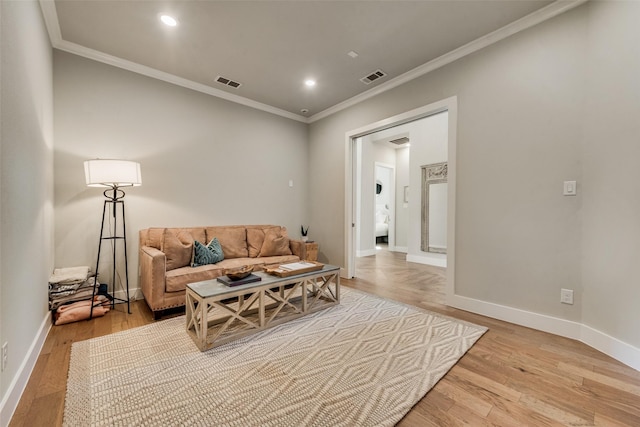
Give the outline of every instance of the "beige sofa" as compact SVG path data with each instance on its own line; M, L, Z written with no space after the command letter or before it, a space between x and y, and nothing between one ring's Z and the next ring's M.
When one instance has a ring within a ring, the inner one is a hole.
M301 241L289 239L285 227L271 225L193 227L189 228L150 228L139 231L139 283L146 301L157 319L164 310L185 305L185 289L187 284L215 278L224 274L225 269L254 264L254 269L259 270L268 265L290 262L306 259L306 245ZM225 259L215 264L191 267L194 241L197 240L205 245L215 237L219 240Z

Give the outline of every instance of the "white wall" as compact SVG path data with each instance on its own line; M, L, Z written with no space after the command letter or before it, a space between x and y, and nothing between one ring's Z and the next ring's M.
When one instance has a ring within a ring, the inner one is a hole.
M409 226L407 260L417 262L440 265L446 262L446 254L427 253L421 250L422 196L422 171L421 166L435 163L446 162L448 158L448 112L443 112L414 122L410 124L411 154L409 166L410 181ZM446 236L446 224L442 230Z
M0 99L0 305L0 343L8 343L8 362L6 368L0 375L1 416L0 425L7 425L34 364L49 325L47 283L53 267L53 157L52 53L38 3L34 1L2 1L0 5L1 34Z
M192 226L238 224L279 224L287 227L292 237L299 238L300 225L310 223L307 213L308 195L308 159L307 126L303 124L56 50L54 57L55 118L55 245L57 266L95 265L103 199L100 189L85 187L82 161L92 158L119 158L140 161L142 170L143 186L127 190L126 199L130 287L137 287L137 270L138 230L153 226ZM315 227L310 227L310 235L323 246L322 236L315 236ZM293 188L288 187L289 180L294 180Z
M583 122L582 179L578 184L578 198L582 200L582 265L581 274L583 286L583 323L640 348L640 272L637 267L640 256L640 56L638 49L640 6L639 2L590 2L587 37L588 43L586 73L586 99Z

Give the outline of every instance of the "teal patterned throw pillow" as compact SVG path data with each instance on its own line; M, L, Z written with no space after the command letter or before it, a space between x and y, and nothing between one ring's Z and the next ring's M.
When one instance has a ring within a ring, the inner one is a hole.
M210 264L214 264L224 259L224 255L220 244L217 238L213 238L210 243L206 246L196 240L194 243L194 257L192 265L194 267Z

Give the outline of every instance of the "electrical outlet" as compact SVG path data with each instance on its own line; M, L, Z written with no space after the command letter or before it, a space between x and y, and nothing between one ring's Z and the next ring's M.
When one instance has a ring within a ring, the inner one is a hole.
M561 289L561 298L560 302L566 304L573 305L573 290L565 289Z
M4 371L6 367L8 358L8 342L5 342L2 346L2 353L1 370Z

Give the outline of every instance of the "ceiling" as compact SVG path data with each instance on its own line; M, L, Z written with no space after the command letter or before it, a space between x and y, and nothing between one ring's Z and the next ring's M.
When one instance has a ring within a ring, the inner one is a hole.
M306 122L366 94L392 86L393 82L414 78L428 71L424 66L449 57L449 62L461 56L450 54L484 40L475 50L560 12L557 3L576 3L535 0L488 1L482 0L408 1L161 1L41 0L46 22L54 47L95 59L278 114ZM367 85L359 80L379 69L388 74ZM160 14L168 14L177 19L178 25L170 28L159 21ZM242 83L237 89L215 82L218 75ZM316 87L308 88L303 82L311 77L317 81ZM348 55L351 50L359 55L354 58Z

